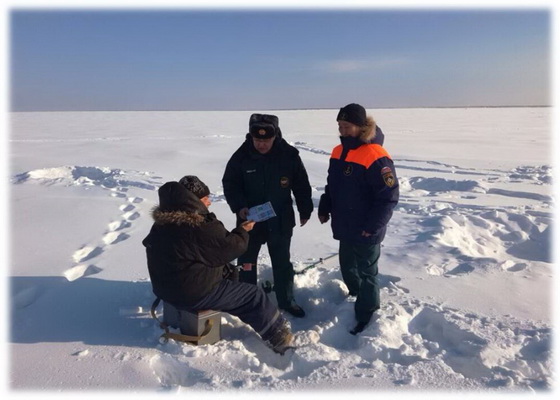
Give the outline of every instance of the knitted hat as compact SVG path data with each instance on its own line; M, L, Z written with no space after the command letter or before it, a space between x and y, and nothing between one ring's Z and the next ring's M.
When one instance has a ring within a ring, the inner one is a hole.
M266 139L275 137L279 132L278 117L274 115L262 114L252 114L250 118L249 125L249 133L254 137L260 139Z
M197 196L200 199L209 195L210 191L208 187L196 176L185 176L178 182L181 184L187 189Z
M365 109L360 105L355 103L351 103L340 109L336 120L338 121L340 120L349 122L360 127L365 126L367 122Z

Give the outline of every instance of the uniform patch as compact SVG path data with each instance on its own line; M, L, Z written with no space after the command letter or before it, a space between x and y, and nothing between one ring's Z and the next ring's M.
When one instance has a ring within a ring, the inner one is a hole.
M344 169L343 173L347 176L351 175L353 171L353 166L351 164L347 164Z
M392 172L391 168L389 167L383 167L381 170L381 175L385 175L384 174Z
M288 188L289 186L289 178L285 177L281 177L280 180L280 184L282 188Z
M385 183L388 187L392 187L395 185L396 181L396 180L392 172L393 171L391 171L382 175L383 179Z

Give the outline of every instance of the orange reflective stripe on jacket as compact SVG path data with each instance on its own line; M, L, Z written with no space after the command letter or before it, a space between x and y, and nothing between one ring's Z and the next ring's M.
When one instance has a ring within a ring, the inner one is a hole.
M387 151L380 145L376 144L370 144L361 146L356 149L349 151L344 161L351 162L362 165L366 168L368 168L377 160L383 157L391 158ZM332 152L331 157L335 159L340 159L344 150L342 144L335 147Z
M331 158L338 159L340 159L341 156L343 151L343 147L342 144L340 144L333 149L331 156Z

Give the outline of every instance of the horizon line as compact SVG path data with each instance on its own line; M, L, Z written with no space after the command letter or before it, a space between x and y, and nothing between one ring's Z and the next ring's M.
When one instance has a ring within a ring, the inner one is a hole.
M45 112L236 112L258 110L283 111L325 110L338 110L339 107L334 108L324 107L304 107L300 108L262 108L240 109L214 109L202 110L180 109L132 109L106 110L102 109L98 110L8 110L8 113L22 113ZM393 107L363 107L367 109L446 109L469 108L549 108L554 107L551 105L478 105L474 106L415 106Z

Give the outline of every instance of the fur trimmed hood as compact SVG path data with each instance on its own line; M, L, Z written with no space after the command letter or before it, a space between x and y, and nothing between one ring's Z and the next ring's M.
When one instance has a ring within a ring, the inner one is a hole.
M194 227L200 226L205 221L206 217L209 213L207 208L197 196L183 185L177 182L172 181L166 183L158 189L159 205L152 209L152 217L157 225L164 225L168 224L179 225L188 225Z
M376 133L376 123L374 119L370 116L367 116L366 121L366 125L361 128L361 132L359 137L362 142L366 143L370 142L375 139Z
M205 220L205 216L194 212L189 212L180 210L166 211L162 210L159 206L155 206L152 210L151 214L154 221L157 225L161 225L172 224L180 226L181 225L188 225L193 227L197 227L203 224Z

